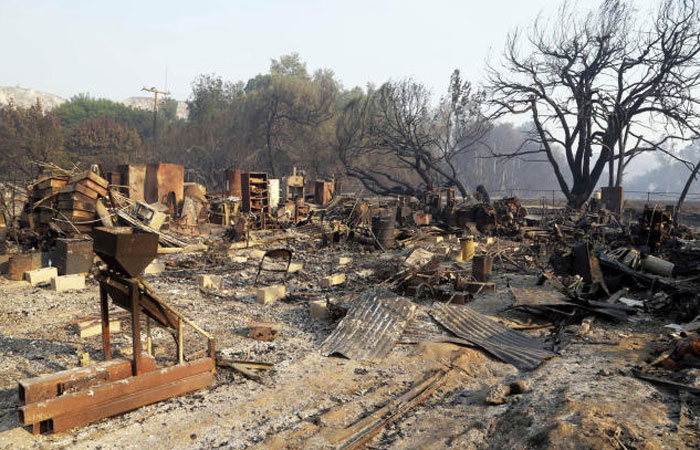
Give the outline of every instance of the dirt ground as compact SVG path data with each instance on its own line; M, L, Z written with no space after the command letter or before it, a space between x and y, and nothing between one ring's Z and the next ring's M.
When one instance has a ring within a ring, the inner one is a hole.
M434 371L450 369L446 381L433 395L388 426L369 443L370 449L575 448L667 449L699 448L698 400L635 378L630 371L652 358L655 347L667 341L669 332L663 320L640 314L624 324L595 319L589 333L576 337L577 327L571 328L572 344L559 354L528 373L491 357L478 349L443 343L399 345L382 361L360 361L321 356L319 347L336 323L311 318L308 299L328 297L349 301L354 294L377 284L374 274L406 251L353 253L345 247L321 248L318 242L299 236L285 243L295 249L294 260L304 264L304 270L288 278L288 298L266 305L256 304L253 282L258 262L252 258L246 263L233 263L213 253L164 255L167 268L163 274L147 277L158 295L217 338L217 349L225 356L274 363L274 368L258 383L222 367L217 370L213 387L155 404L65 433L35 436L17 424L18 380L79 366L79 351L87 351L94 362L101 359L101 337L79 339L71 322L78 315L99 312L98 283L90 278L86 290L62 295L45 288L3 281L0 285L0 448L153 449L180 448L333 448L342 429L382 406ZM533 286L536 275L495 269L496 294L478 294L469 306L507 325L529 323L530 315L505 310L514 303L507 286ZM246 336L250 320L275 322L280 328L279 339L261 343ZM490 390L519 379L529 386L525 393L505 397L502 405L486 403ZM224 275L225 290L204 294L196 286L195 275L204 273ZM161 330L155 333L156 357L173 356L172 339ZM124 320L121 333L113 337L114 348L128 357L130 346L128 322ZM347 274L346 284L323 290L318 283L320 276L340 272ZM551 336L549 328L526 331L544 342ZM339 256L353 256L353 263L340 268L333 262ZM262 284L273 284L280 276L267 274ZM196 335L186 335L186 342L197 341ZM199 349L188 344L188 353Z

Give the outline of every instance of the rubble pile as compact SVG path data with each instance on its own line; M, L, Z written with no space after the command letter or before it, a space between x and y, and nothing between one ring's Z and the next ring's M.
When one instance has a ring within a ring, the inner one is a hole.
M178 404L202 420L225 423L226 433L204 427L192 432L197 446L241 448L251 446L315 447L368 445L403 447L402 433L424 441L459 442L461 434L415 426L424 419L463 427L467 416L483 440L509 440L508 432L495 435L505 417L526 417L528 407L542 415L566 409L566 395L555 408L557 386L584 384L597 396L596 382L641 396L645 389L672 389L692 396L700 392L700 337L700 240L695 230L676 223L675 211L648 205L631 224L593 202L581 210L526 207L518 197L491 199L482 187L473 198L458 200L452 188L428 191L423 198L383 198L342 195L338 180L309 181L301 170L277 181L263 172L228 171L225 192L209 192L202 186L184 182L183 170L172 164L122 167L113 174L94 167L89 170L47 174L29 185L21 216L4 211L0 266L8 279L0 283L3 296L0 341L0 385L8 390L28 380L82 364L98 372L74 376L64 392L79 397L90 389L107 392L112 375L98 375L106 329L118 358L134 359L134 383L146 383L143 373L175 352L173 383L188 382L210 387L176 401L147 392L149 399L129 409L150 404L153 422L140 410L69 431L76 439L107 438L112 446L127 445L122 434L109 432L107 423L120 422L128 435L161 426L174 430L180 420ZM630 448L661 436L681 448L687 435L656 433L668 423L636 423L622 410L605 409L628 429L617 440ZM532 418L532 430L514 420L512 433L530 433L528 439L556 439L557 430ZM0 411L28 411L16 425L28 425L31 401L0 397ZM76 417L56 416L55 431L94 422L98 414L76 413ZM698 403L685 398L683 433L697 433ZM575 418L576 428L616 433L608 422L594 418ZM147 252L143 243L107 248L104 236L126 243L131 235L154 247ZM196 334L207 337L207 347L189 348L182 344ZM103 289L123 311L104 314ZM211 356L195 382L186 368ZM135 319L132 295L141 296L143 317ZM654 396L659 406L674 401L672 393ZM38 414L33 432L51 432ZM245 413L229 415L231 404ZM49 342L53 344L38 349L32 342ZM14 423L5 412L0 423ZM614 357L598 348L615 349Z

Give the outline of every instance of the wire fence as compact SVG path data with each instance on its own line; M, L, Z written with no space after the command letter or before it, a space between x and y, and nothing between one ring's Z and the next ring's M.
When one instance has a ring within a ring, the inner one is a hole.
M516 187L499 190L488 190L489 195L495 199L510 197L517 197L523 200L537 200L540 204L544 198L550 203L559 204L566 201L566 197L560 189L533 189ZM624 196L625 200L630 200L645 201L650 204L657 203L676 203L680 197L681 192L672 192L656 190L624 190ZM365 195L370 196L373 194L367 190L358 182L353 183L351 180L344 180L342 193L354 195ZM700 202L700 192L689 192L686 196L685 202L689 203Z
M561 190L555 189L535 189L511 188L497 191L488 191L492 198L499 198L512 197L516 196L522 200L536 200L541 201L545 199L555 203L566 202L566 197ZM650 204L655 203L676 203L681 196L681 192L653 191L624 190L624 196L625 200L632 200L645 201ZM700 202L700 193L696 192L689 192L686 196L685 203Z

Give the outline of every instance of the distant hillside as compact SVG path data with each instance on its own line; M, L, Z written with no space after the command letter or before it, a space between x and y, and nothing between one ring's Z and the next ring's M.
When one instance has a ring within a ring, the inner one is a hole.
M46 110L50 110L64 103L66 100L53 94L47 93L32 89L13 87L0 87L0 104L8 104L11 98L17 106L24 107L28 107L35 103L38 98Z
M38 98L46 110L50 110L58 106L67 101L67 100L56 95L32 89L13 87L4 87L0 86L0 105L9 103L10 99L13 99L15 104L22 107L28 107L35 103ZM153 99L148 97L129 97L120 103L130 107L152 111L153 107ZM177 113L177 117L181 119L186 119L188 115L187 106L186 102L178 101Z
M146 110L153 111L153 97L130 97L120 102L125 105L133 108ZM188 116L188 112L187 103L182 101L177 101L177 110L176 115L178 119L186 119Z

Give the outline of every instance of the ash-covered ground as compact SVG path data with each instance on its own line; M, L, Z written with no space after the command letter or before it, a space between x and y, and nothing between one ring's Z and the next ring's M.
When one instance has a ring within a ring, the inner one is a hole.
M267 246L293 248L295 262L303 262L303 270L288 277L286 298L266 305L256 303L254 280L259 260L253 256L245 263L230 263L224 241L215 242L208 252L161 256L167 267L164 273L147 277L157 294L216 338L217 350L226 357L274 363L274 368L263 375L259 383L227 368L218 367L213 387L158 403L64 433L35 436L17 424L17 381L78 366L80 352L88 352L93 362L102 359L101 336L79 339L73 321L80 315L99 313L99 286L91 277L85 291L57 294L46 288L8 282L0 284L0 448L151 448L332 448L342 430L410 389L412 385L435 371L450 369L445 383L427 399L390 424L368 443L370 448L414 449L439 448L698 448L698 397L659 387L634 377L631 370L651 360L669 339L664 320L640 313L624 324L595 317L589 328L576 324L569 326L570 345L533 371L521 371L476 349L445 343L426 342L415 345L397 345L386 358L372 362L321 356L319 347L338 322L311 318L308 300L331 297L339 303L350 302L357 293L376 286L404 259L410 250L364 251L344 246L328 247L298 232L290 238ZM476 294L468 306L508 326L536 323L525 313L508 310L514 301L508 286L534 286L537 274L495 267L496 294ZM280 328L279 338L269 343L248 338L250 321L272 322ZM225 289L204 294L194 281L197 274L217 274L225 277ZM157 359L174 358L173 339L160 329L153 334ZM112 338L115 354L130 357L131 344L128 320L122 322L122 332ZM444 256L459 244L454 240L430 244L414 243ZM326 289L320 286L320 278L333 273L346 273L345 284ZM502 386L521 380L525 393L498 396ZM533 327L524 332L547 343L551 336L550 329ZM186 335L186 352L195 352L205 345L193 334ZM261 285L279 283L281 274L265 273ZM338 256L351 256L353 262L342 267L335 264ZM429 309L432 302L420 299L418 309ZM690 383L697 381L697 372L687 371Z

